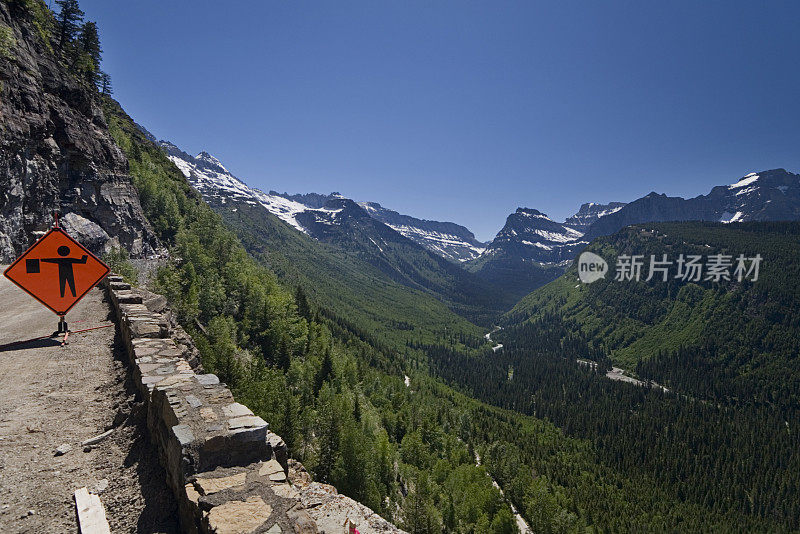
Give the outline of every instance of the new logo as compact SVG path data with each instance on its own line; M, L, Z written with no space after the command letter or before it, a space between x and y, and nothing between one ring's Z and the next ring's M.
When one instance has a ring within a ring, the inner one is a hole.
M578 274L582 283L589 284L605 277L608 271L608 264L603 258L596 254L587 251L580 254L578 261Z

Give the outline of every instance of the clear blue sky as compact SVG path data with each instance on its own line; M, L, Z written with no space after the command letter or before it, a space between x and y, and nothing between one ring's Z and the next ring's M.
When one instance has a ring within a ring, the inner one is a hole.
M562 221L586 201L632 200L652 191L691 197L753 171L781 167L800 172L800 9L797 2L675 1L586 2L438 2L434 1L292 2L129 1L81 0L88 19L99 22L106 70L112 75L116 97L138 122L193 154L205 149L219 157L234 174L257 188L293 192L339 192L358 200L372 200L414 216L465 223L480 239L490 239L517 206L535 207Z

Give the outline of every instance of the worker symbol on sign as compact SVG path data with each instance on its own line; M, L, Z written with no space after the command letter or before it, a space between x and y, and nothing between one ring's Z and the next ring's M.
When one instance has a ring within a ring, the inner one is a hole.
M109 272L109 267L57 225L35 243L4 271L4 275L21 288L57 314L62 317Z
M60 295L63 299L66 287L68 284L73 297L77 296L75 288L74 264L86 264L89 255L84 254L80 259L73 258L69 258L71 250L67 245L58 246L57 253L60 257L54 258L30 259L26 260L26 273L31 274L40 273L40 266L38 262L58 264L58 270Z

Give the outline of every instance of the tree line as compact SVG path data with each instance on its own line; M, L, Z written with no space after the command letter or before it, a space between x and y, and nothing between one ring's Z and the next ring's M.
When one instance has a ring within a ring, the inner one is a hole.
M33 17L33 23L44 45L64 67L66 71L74 75L78 79L95 87L104 95L111 95L113 91L110 75L101 69L102 57L102 49L96 22L84 19L85 14L77 0L55 0L58 11L53 11L41 0L7 0L10 5Z

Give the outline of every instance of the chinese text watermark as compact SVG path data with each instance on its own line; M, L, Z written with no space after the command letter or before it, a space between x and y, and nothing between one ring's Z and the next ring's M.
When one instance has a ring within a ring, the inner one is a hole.
M644 281L659 280L664 282L673 279L689 282L699 282L703 281L718 282L735 280L739 282L746 280L754 282L758 280L760 268L763 258L759 253L750 258L741 253L737 256L723 254L695 255L680 254L675 260L670 259L666 253L660 256L650 255L648 260L645 255L621 255L617 257L614 281ZM578 273L581 281L588 284L605 277L609 270L608 265L602 257L590 252L585 252L580 255L578 262Z

